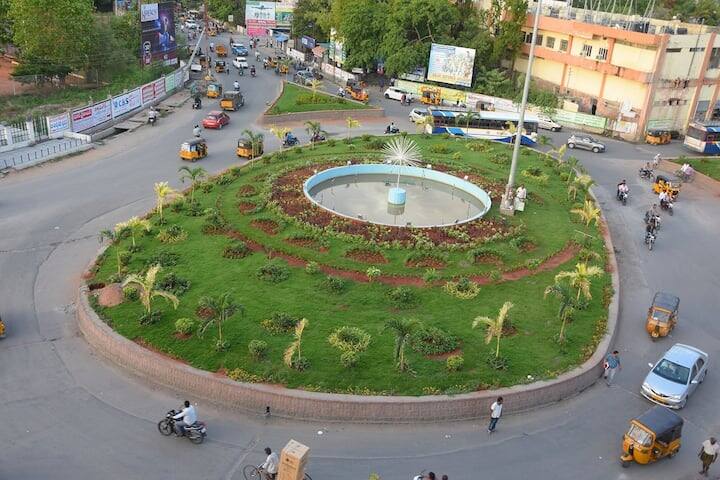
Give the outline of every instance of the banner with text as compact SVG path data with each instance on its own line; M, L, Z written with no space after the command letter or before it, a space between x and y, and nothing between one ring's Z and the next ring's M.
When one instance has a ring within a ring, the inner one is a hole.
M47 117L48 131L48 135L51 136L59 134L65 131L70 130L70 118L67 112L61 114Z
M107 100L87 107L85 107L72 111L71 115L72 121L72 131L78 133L95 127L112 119L112 110L111 101Z
M112 117L116 118L135 109L142 107L141 91L139 87L127 93L116 96L112 98Z
M290 28L292 22L293 14L296 4L294 1L282 1L276 4L275 9L276 26L282 28Z
M147 65L160 60L166 65L174 65L178 63L176 48L174 13L175 2L167 2L158 4L141 4L141 36L142 64Z
M431 81L470 87L472 83L473 72L476 49L471 49L447 45L438 44L432 43L430 52L427 79Z
M264 36L268 34L268 29L276 28L276 2L271 2L252 0L246 1L246 14L245 19L247 30L247 34L253 36Z

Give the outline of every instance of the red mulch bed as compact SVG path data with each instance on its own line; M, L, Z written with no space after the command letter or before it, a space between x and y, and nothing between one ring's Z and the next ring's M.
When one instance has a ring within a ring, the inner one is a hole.
M278 223L272 220L266 219L256 219L251 222L251 226L263 231L265 233L269 235L276 235L279 227Z
M357 261L370 264L382 264L387 263L387 259L380 252L376 252L365 250L358 250L360 249L348 251L345 255L346 257L351 259Z
M443 361L450 357L450 356L457 355L462 355L463 351L461 347L458 347L458 348L452 351L439 354L429 355L425 355L425 359L426 358L430 360L438 360Z
M251 185L247 184L249 185L244 185L240 187L237 193L237 196L242 197L248 197L253 196L257 194L257 190L254 185Z
M429 256L427 257L423 257L410 260L406 261L406 266L413 268L431 268L440 269L445 267L446 263L439 259Z
M485 264L499 266L504 265L501 257L497 255L490 253L482 253L475 256L475 263Z
M207 308L199 308L199 306L196 310L196 315L201 318L204 319L209 319L212 315L213 313L211 309Z
M504 280L516 280L539 272L551 270L565 263L575 257L580 250L580 246L573 244L568 244L560 251L552 256L544 262L537 268L533 270L527 268L523 268L509 272L503 273L502 278Z
M192 337L192 334L185 334L177 332L176 332L172 335L177 339L182 340L186 340Z
M526 241L521 244L520 249L522 252L527 253L532 251L536 249L537 245L531 241Z
M237 206L239 211L242 213L246 213L252 211L257 207L255 203L244 201L243 202L239 202Z
M318 241L311 238L290 238L283 240L287 243L296 246L313 250L321 252L327 252L327 248L322 247Z

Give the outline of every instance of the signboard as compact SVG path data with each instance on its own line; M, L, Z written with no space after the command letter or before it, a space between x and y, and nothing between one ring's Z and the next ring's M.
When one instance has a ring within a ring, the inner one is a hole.
M114 12L115 15L124 15L128 11L134 9L136 1L134 0L115 0L113 4Z
M604 129L607 122L607 118L576 112L571 112L558 109L553 117L556 122L563 123L573 123L588 126L593 128Z
M160 78L154 82L154 97L155 99L159 99L164 95L166 91L165 86L165 78Z
M175 73L171 73L173 74L166 75L164 79L165 83L164 88L166 92L169 92L175 89Z
M146 84L141 87L141 94L142 104L145 105L153 101L155 97L154 90L154 86L153 82Z
M111 101L107 100L93 105L72 111L71 115L72 121L72 128L73 132L81 132L92 128L112 119L112 110Z
M311 49L315 47L316 45L316 40L312 37L306 36L302 36L301 39L301 44L306 48Z
M428 68L428 80L444 83L470 87L472 82L475 54L475 50L466 48L432 43Z
M286 28L290 28L292 22L294 7L295 9L295 2L282 1L275 5L275 18L277 27Z
M47 117L48 129L48 135L51 136L56 135L65 131L70 130L70 116L66 113Z
M253 36L262 36L267 35L267 30L276 27L276 2L269 2L253 0L246 1L246 12L245 19L247 30L247 34Z
M656 119L654 120L649 120L647 123L647 129L649 130L654 129L658 129L669 130L673 129L674 123L674 119Z
M175 2L167 2L158 4L141 4L141 42L142 64L147 65L157 61L161 61L166 65L173 65L177 63L174 12ZM155 11L147 8L152 6L155 6ZM144 17L142 13L148 10Z
M116 96L112 98L112 117L116 118L124 114L142 106L141 91L139 87L127 93Z
M174 74L175 78L175 88L180 88L184 85L185 79L185 70L181 69L177 69Z
M228 17L228 21L229 23L233 23L234 21L234 16L233 14L229 14Z

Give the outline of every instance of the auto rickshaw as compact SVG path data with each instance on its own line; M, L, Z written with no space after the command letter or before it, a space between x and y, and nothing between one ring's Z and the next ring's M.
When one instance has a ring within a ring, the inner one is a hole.
M263 145L262 140L255 144L255 148L253 152L253 143L248 139L239 139L237 144L236 153L238 157L242 157L250 159L263 155Z
M182 160L194 162L198 160L206 157L208 153L206 140L200 137L201 138L196 138L186 141L181 144L179 155Z
M366 102L370 99L367 91L361 87L359 83L348 79L345 89L346 93L350 95L352 99L362 102Z
M288 73L288 65L283 63L278 63L277 67L275 70L275 71L277 74L284 75Z
M222 86L223 85L218 82L212 82L207 85L207 97L210 98L216 98L222 95Z
M237 91L228 91L223 94L223 96L220 102L220 106L222 110L235 111L244 105L244 98L241 92Z
M441 91L439 88L423 86L424 87L420 87L420 100L422 104L431 105L439 105L441 102Z
M653 192L657 194L663 191L667 192L674 200L679 193L680 189L680 185L676 183L671 182L666 176L662 175L656 175L653 185Z
M0 317L0 339L4 338L6 330L5 325Z
M623 467L628 467L632 461L642 464L647 464L665 457L672 457L679 451L681 444L681 435L683 423L683 419L667 408L662 406L655 406L630 422L630 426L623 438L623 453L621 461Z
M226 62L222 60L216 60L215 63L215 72L218 73L224 73L228 67Z
M278 59L280 58L268 57L267 60L267 68L275 69L278 65Z
M646 143L653 145L662 145L670 143L671 139L671 132L664 130L649 130L646 132L645 139Z
M226 47L223 45L221 44L216 46L216 50L215 48L218 57L227 57L228 53L228 51Z
M199 63L202 67L203 68L207 68L208 66L208 57L204 54L200 54L199 56L198 54L198 59Z
M651 336L653 340L662 337L667 336L677 323L678 312L680 299L674 295L663 292L657 292L654 297L651 306L648 311L646 323L646 330Z
M209 36L216 36L218 32L216 27L210 27L208 31Z

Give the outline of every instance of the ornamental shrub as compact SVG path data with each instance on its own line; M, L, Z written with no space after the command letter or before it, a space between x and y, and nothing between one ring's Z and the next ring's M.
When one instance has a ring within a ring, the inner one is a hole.
M452 355L447 358L446 363L446 369L450 372L456 372L462 369L464 365L464 359L462 355Z
M356 351L349 350L343 352L340 357L340 362L343 367L347 368L351 368L355 366L359 360L360 354Z
M328 275L323 282L323 287L333 293L338 294L343 293L347 289L348 283L347 281L339 277Z
M366 274L371 283L372 282L380 276L382 272L379 268L370 266L366 271Z
M178 264L180 260L180 256L176 253L165 251L159 251L155 253L145 261L145 266L148 267L154 265L160 265L164 268L174 266Z
M476 297L480 291L480 286L466 277L462 277L457 281L450 281L445 284L444 289L447 293L457 298L466 300Z
M319 264L315 261L311 261L309 262L308 262L305 268L305 272L312 275L318 274L321 270Z
M256 273L258 279L271 283L279 283L289 278L290 271L285 263L276 259L274 259L259 268Z
M390 290L387 294L388 297L395 307L399 309L407 309L416 305L419 301L418 296L414 290L408 287L401 286Z
M425 355L435 355L450 352L458 348L459 342L458 338L446 332L439 328L431 326L423 326L414 331L411 335L409 340L409 344L412 349Z
M332 332L328 338L328 342L334 347L342 351L350 351L361 352L367 349L371 339L370 334L360 328L348 326L343 326Z
M429 150L431 153L440 154L446 154L450 153L450 149L447 145L440 143L438 144L430 145Z
M225 247L223 251L223 257L227 258L236 259L244 258L252 252L245 242L237 240L230 244Z
M288 333L294 330L296 326L299 322L300 318L291 315L283 312L274 312L269 319L264 320L261 322L261 326L273 334L281 334Z
M194 328L195 323L192 319L188 318L180 318L175 321L175 332L179 334L186 335L190 334Z
M268 345L266 341L254 339L249 342L248 347L249 352L252 358L256 360L260 360L266 357L268 350Z
M124 299L131 301L135 301L139 299L139 293L136 287L132 286L133 285L129 285L124 287L123 287L122 291Z
M191 287L191 282L188 280L179 276L172 272L169 272L163 279L158 282L158 289L167 291L172 293L177 296L183 295Z
M156 238L162 243L172 244L181 242L187 238L188 234L180 225L173 225L165 229L161 229Z

